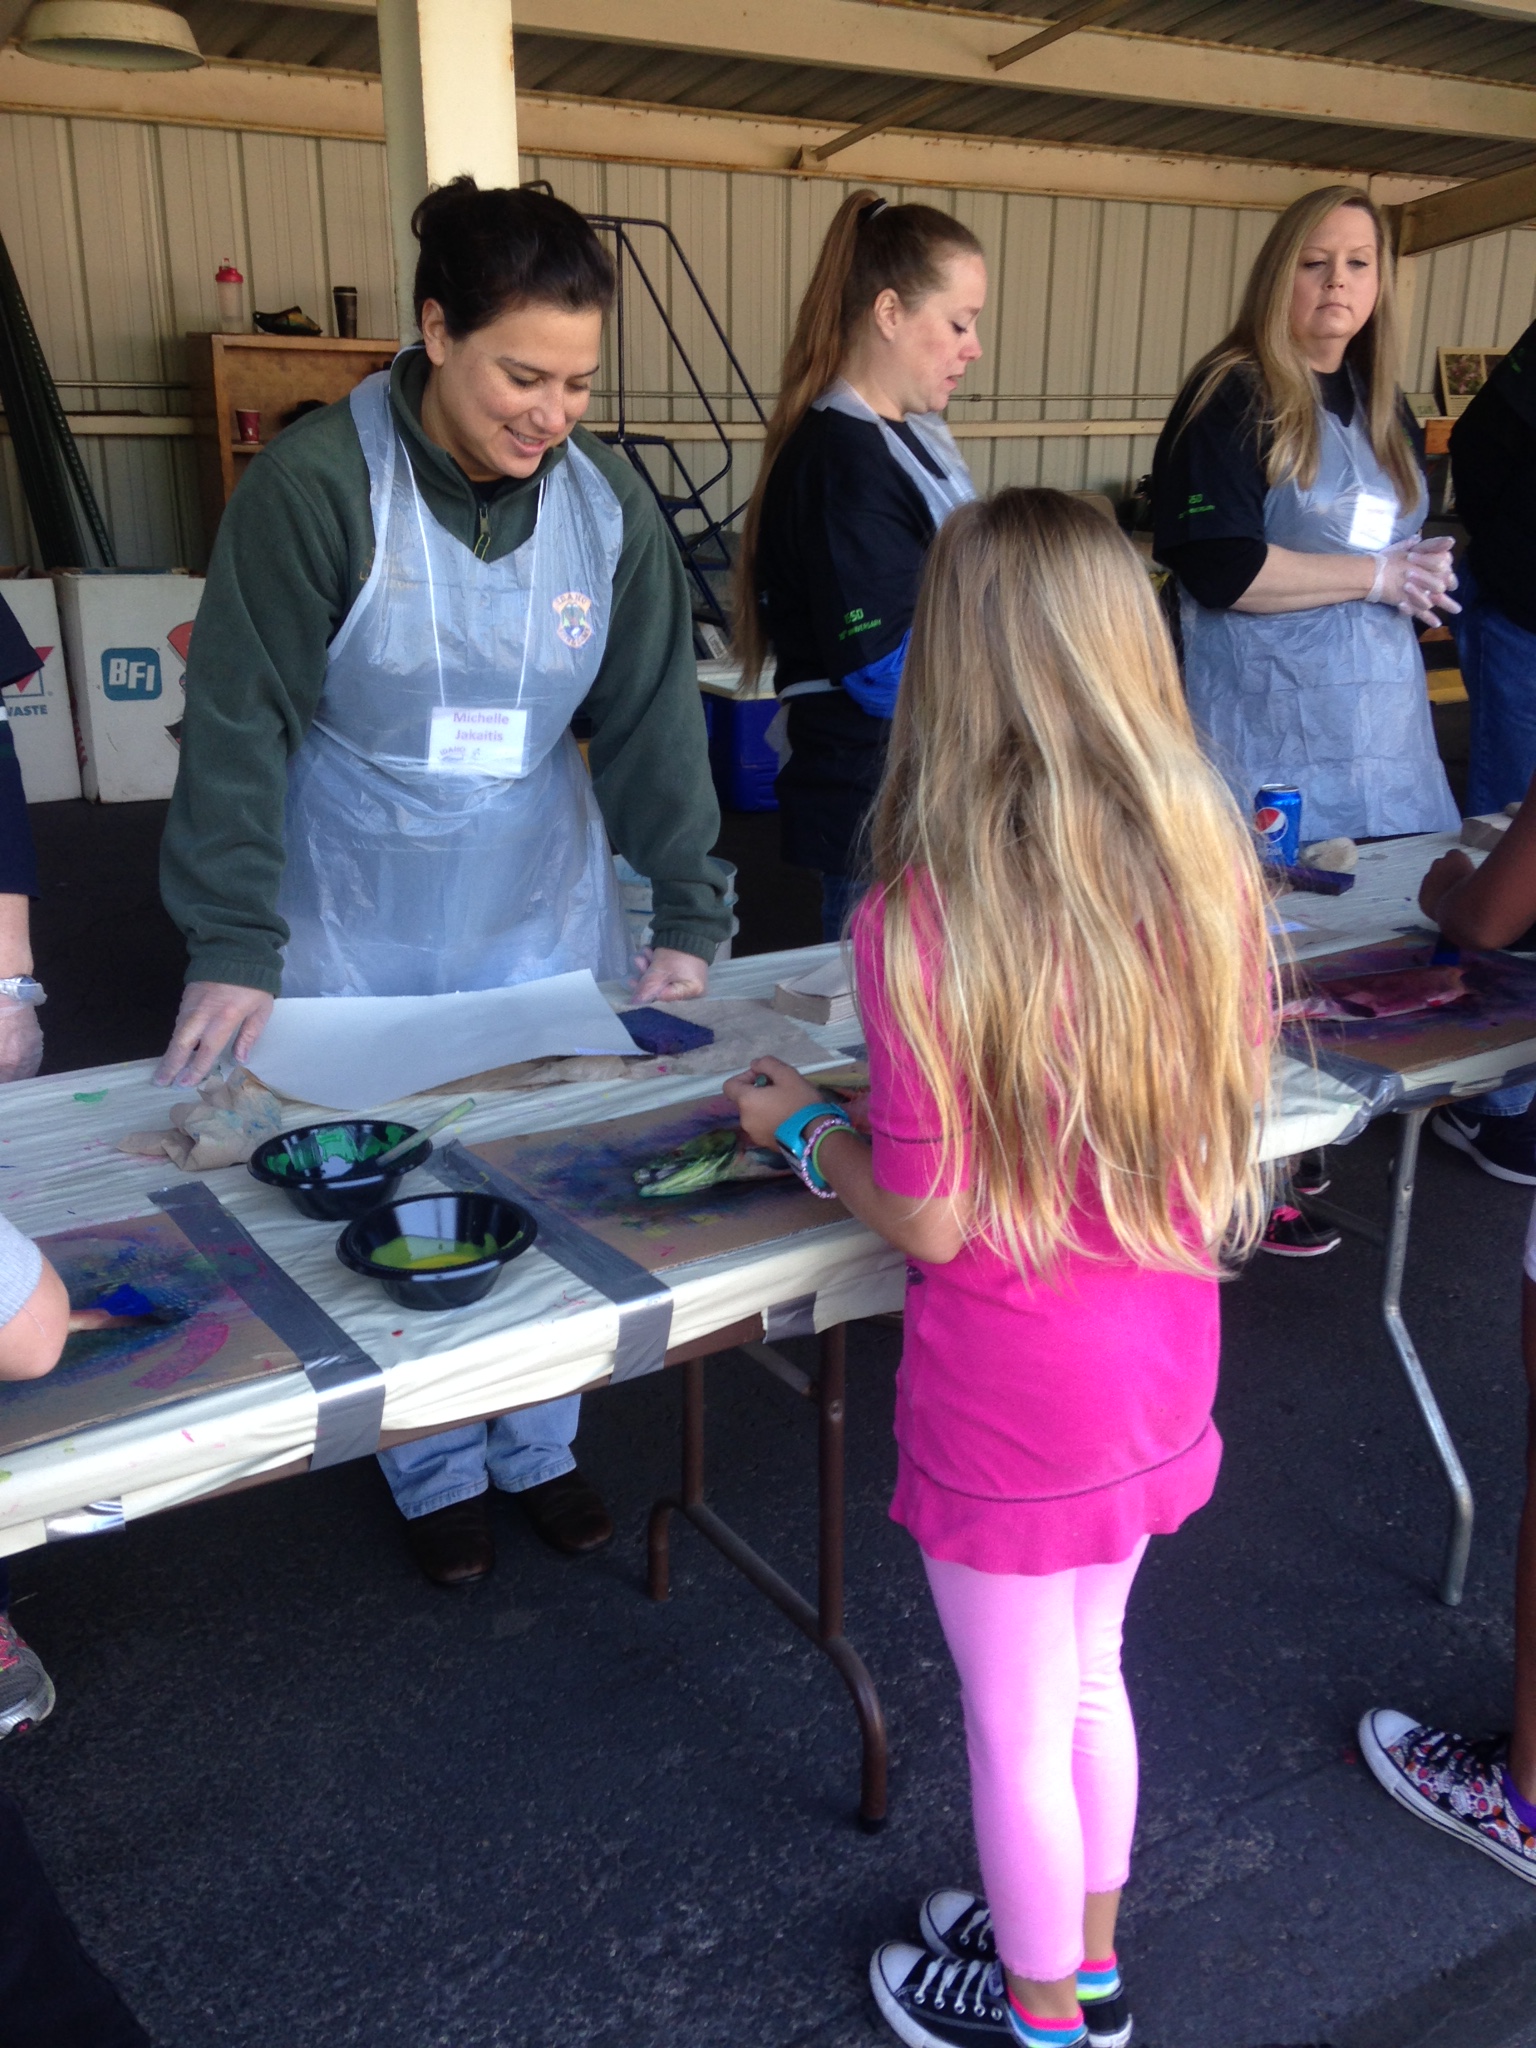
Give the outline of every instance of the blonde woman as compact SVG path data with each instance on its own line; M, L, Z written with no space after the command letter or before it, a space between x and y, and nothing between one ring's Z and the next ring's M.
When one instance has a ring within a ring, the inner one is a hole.
M1211 757L1245 807L1266 781L1300 788L1304 838L1371 837L1455 828L1459 820L1436 749L1412 617L1438 624L1437 609L1454 612L1450 543L1419 538L1428 502L1396 376L1398 353L1390 257L1379 212L1360 190L1339 184L1302 197L1279 217L1259 253L1233 331L1194 368L1160 438L1153 470L1157 553L1178 578L1189 706Z
M865 189L849 195L831 222L800 308L744 529L738 568L737 644L752 678L772 651L788 759L777 781L784 860L822 876L824 937L838 938L859 888L861 828L877 791L924 559L935 532L955 506L974 497L972 480L942 417L956 385L982 350L975 334L988 283L979 241L961 222L929 206L889 203Z
M1262 886L1247 826L1199 752L1151 589L1131 547L1098 514L1057 492L1011 490L952 515L929 556L873 830L874 886L853 921L857 979L871 1067L871 1145L791 1069L768 1057L726 1085L754 1142L781 1144L810 1186L834 1194L911 1261L896 1421L900 1469L891 1514L915 1535L961 1681L985 1901L951 1889L930 1894L920 1915L928 1950L886 1943L870 1965L879 2009L912 2048L998 2041L1117 2048L1131 2037L1113 1942L1137 1804L1135 1734L1120 1672L1120 1620L1149 1535L1173 1531L1211 1495L1222 1449L1211 1415L1218 1359L1217 1267L1224 1250L1252 1244L1265 1214L1253 1132L1272 1040Z

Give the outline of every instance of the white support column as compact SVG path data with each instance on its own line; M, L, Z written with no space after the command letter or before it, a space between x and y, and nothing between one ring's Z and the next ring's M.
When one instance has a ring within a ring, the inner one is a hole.
M520 182L510 0L378 0L378 26L399 330L403 340L415 337L412 290L417 246L410 231L410 215L428 189L467 171L483 186L512 186Z

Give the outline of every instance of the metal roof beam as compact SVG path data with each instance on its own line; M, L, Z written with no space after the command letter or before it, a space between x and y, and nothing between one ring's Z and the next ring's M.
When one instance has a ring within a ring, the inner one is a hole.
M1034 53L1020 74L993 68L1009 29L1058 30L1060 22L903 0L513 0L517 29L574 39L788 65L801 64L917 81L930 90L958 85L1060 93L1176 107L1510 141L1536 142L1536 88L1448 74L1085 26ZM1501 6L1536 19L1536 0L1497 0ZM358 13L373 11L373 0L320 0ZM813 141L817 148L836 138L837 124L824 123ZM902 116L899 102L883 116L882 127Z
M918 80L926 87L955 84L1009 91L1047 91L1161 105L1382 128L1536 143L1536 88L1343 60L1265 52L1101 28L1084 28L1036 54L1018 76L991 68L1004 31L998 14L889 0L655 0L515 0L516 26L524 31L635 47L684 51L775 64L798 64Z

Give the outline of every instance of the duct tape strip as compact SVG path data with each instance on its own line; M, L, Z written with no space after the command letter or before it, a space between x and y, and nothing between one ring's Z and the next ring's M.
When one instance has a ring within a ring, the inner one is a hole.
M612 1378L615 1383L663 1368L672 1324L673 1294L665 1282L626 1255L584 1231L461 1144L454 1143L440 1149L431 1168L447 1185L463 1191L491 1193L517 1203L535 1219L538 1248L619 1307L620 1325Z
M769 1343L788 1338L816 1335L815 1317L816 1293L810 1293L770 1307L764 1311L764 1340Z
M152 1192L150 1199L165 1211L214 1267L223 1281L295 1352L318 1399L315 1445L309 1469L318 1470L376 1452L381 1434L385 1389L383 1371L269 1255L201 1182L192 1182Z

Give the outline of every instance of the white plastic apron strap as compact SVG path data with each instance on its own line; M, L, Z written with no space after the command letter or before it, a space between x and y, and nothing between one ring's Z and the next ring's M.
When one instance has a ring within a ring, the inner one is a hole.
M823 694L832 694L841 687L826 679L816 679L790 685L778 692L778 708L764 732L765 743L776 753L781 771L793 753L788 735L788 704L791 699Z
M674 1298L666 1282L620 1252L589 1234L457 1142L442 1149L432 1161L432 1170L450 1189L493 1194L516 1203L535 1218L538 1248L613 1303L619 1309L619 1330L612 1375L615 1383L662 1369L670 1338Z
M295 1353L318 1399L316 1439L309 1469L317 1470L376 1452L381 1432L385 1392L384 1372L257 1243L203 1183L195 1182L153 1191L150 1196L212 1265L221 1279Z
M976 498L976 487L942 414L909 414L903 422L938 467L939 475L920 459L889 421L882 418L841 378L812 403L812 410L834 410L879 426L887 451L918 487L937 529L957 507Z

